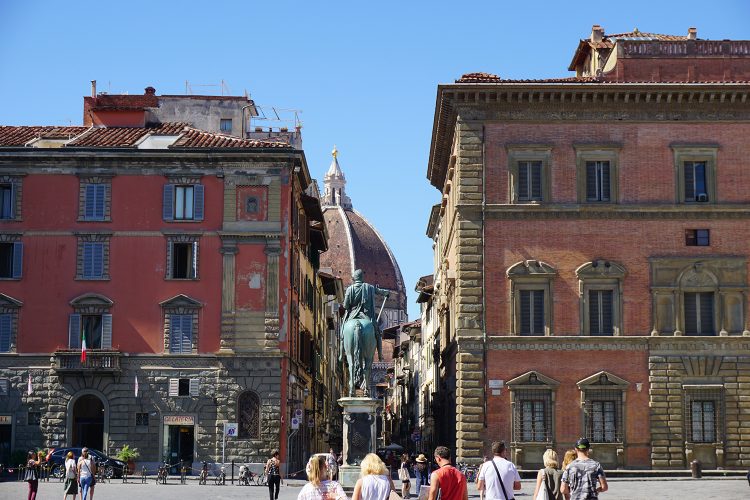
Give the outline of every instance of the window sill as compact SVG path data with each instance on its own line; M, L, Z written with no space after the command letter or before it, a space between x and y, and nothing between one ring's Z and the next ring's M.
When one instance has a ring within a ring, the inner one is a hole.
M98 278L90 277L77 276L75 279L77 281L109 281L112 279L108 276Z
M0 281L21 281L22 278L6 277L0 277Z
M99 219L91 219L79 218L78 217L77 222L82 223L91 223L112 222L111 218Z
M167 281L174 281L191 282L195 281L196 282L200 281L200 279L196 277L197 278L179 278L165 277L164 280Z
M3 222L22 222L23 220L22 218L18 217L14 218L0 218L0 223Z
M175 219L171 220L163 220L163 222L170 223L198 223L203 222L203 220L189 219Z

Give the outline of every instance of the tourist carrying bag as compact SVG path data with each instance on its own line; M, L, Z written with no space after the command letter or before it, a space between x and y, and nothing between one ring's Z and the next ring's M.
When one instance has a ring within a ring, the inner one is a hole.
M400 480L404 482L409 482L410 478L408 471L405 466L401 466L399 469L398 475Z
M540 488L539 492L534 500L554 500L555 498L551 489L548 483L549 476L543 471L544 478L543 476L543 482L544 488Z
M494 464L494 460L490 460L495 470L502 490L505 500L511 500L511 499L507 494L505 487L498 469L495 463Z

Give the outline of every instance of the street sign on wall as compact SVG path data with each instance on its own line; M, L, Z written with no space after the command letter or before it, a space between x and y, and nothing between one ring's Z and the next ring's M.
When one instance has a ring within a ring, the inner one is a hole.
M292 430L296 430L299 429L300 421L301 420L296 417L293 417L291 420L290 425Z
M228 423L228 422L224 424L224 428L225 434L228 437L236 437L238 432L238 424L236 423Z

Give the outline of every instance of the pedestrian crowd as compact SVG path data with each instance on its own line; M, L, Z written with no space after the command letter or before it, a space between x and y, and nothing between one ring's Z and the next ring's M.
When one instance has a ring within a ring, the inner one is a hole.
M67 500L70 495L76 500L80 492L80 500L93 500L96 481L96 462L89 454L88 448L83 447L81 456L76 462L73 452L68 452L65 458L64 467L64 500ZM25 468L23 480L28 483L28 500L36 500L38 489L42 459L38 451L29 451Z
M555 450L548 449L543 455L543 468L538 471L532 500L597 500L599 494L608 490L606 477L601 465L590 457L591 448L588 439L582 438L577 441L574 449L566 451L561 465ZM454 466L451 460L451 452L447 447L439 446L434 451L435 471L423 453L412 461L407 454L402 454L398 471L401 497L408 500L411 490L411 470L415 474L417 496L429 500L469 500L469 488L466 476ZM514 500L522 487L520 475L515 465L507 457L507 449L503 441L492 443L492 457L482 464L476 479L476 486L481 498L487 500ZM355 485L352 500L391 500L397 489L389 473L389 468L381 458L371 453L362 460L360 476ZM344 491L329 471L330 466L325 456L314 456L308 466L308 481L298 496L298 500L349 500ZM427 487L427 494L420 493Z

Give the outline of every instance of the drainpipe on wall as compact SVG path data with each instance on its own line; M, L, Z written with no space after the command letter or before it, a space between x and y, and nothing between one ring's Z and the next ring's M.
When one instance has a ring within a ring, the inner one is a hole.
M487 360L487 337L486 314L486 294L482 294L482 322L483 344L483 379L485 395L483 402L484 409L483 416L483 423L485 430L487 427L488 393ZM485 163L486 155L485 125L482 125L482 220L482 266L486 270L486 257L485 253L486 243L485 239L486 233L485 225L486 193L486 167ZM486 283L483 284L486 290ZM482 276L487 276L484 272Z

